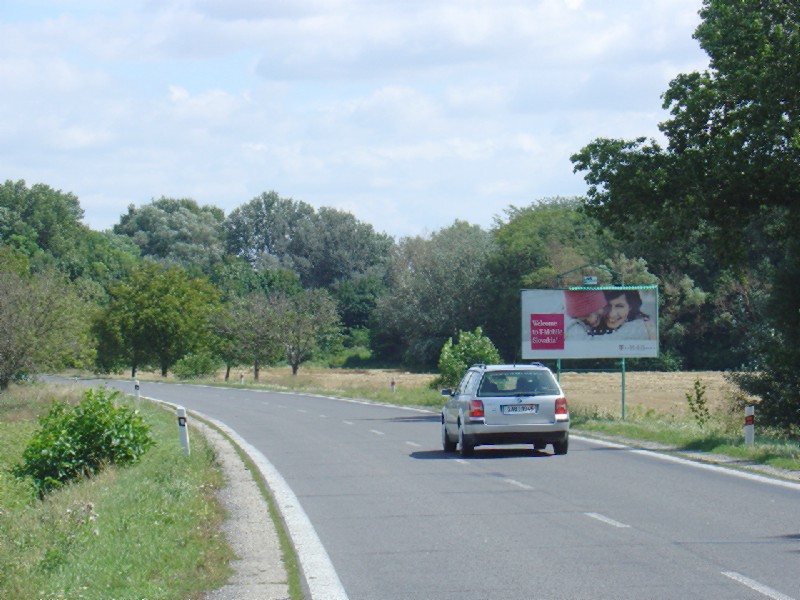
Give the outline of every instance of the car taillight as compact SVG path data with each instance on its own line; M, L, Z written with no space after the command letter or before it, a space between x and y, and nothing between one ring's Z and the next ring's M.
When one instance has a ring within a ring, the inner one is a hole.
M569 417L567 402L565 397L558 397L555 402L555 412L556 420L567 420Z
M471 400L469 404L469 417L484 417L484 406L482 400Z

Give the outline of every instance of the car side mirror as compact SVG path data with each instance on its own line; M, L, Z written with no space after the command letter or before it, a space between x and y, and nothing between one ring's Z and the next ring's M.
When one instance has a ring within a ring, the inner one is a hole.
M454 391L450 388L446 388L441 390L441 395L444 396L453 396Z

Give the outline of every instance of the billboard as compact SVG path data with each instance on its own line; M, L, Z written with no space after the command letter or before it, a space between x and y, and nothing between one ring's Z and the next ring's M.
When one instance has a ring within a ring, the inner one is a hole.
M613 287L588 287L564 289L521 290L522 321L522 359L658 357L658 291L656 286L619 286Z

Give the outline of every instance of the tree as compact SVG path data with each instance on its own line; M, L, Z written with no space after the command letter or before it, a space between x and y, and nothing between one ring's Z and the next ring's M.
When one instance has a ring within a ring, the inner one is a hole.
M37 252L44 251L57 255L65 243L70 243L82 229L81 221L83 213L78 200L74 195L55 190L43 184L37 184L28 189L24 180L14 182L7 180L0 188L0 243L9 245L18 249L28 256L34 256Z
M409 364L435 366L443 342L461 329L470 329L480 325L485 314L487 281L485 267L493 249L491 235L479 227L457 220L453 225L437 232L428 237L408 237L400 241L389 262L388 287L387 293L379 299L373 318L373 326L377 334L374 339L376 350L385 357L401 357Z
M166 376L170 367L186 354L200 350L209 344L209 319L218 301L218 292L204 279L192 278L180 267L168 267L147 261L132 273L130 277L111 286L109 290L110 302L96 325L96 331L102 341L98 363L101 367L108 368L122 361L130 366L132 378L140 366L154 363L160 367L162 376Z
M316 350L325 345L326 339L339 333L339 320L334 301L326 291L318 289L304 291L294 295L278 294L270 299L270 308L275 326L273 333L274 338L282 348L286 359L292 369L292 374L297 375L300 364L311 358Z
M231 302L228 317L228 326L244 360L252 361L254 372L254 379L258 382L261 366L275 362L282 356L282 350L277 337L277 332L281 326L270 299L266 294L255 292L242 299L235 299Z
M313 207L304 202L281 198L276 192L272 191L261 195L231 212L225 222L227 251L232 254L243 257L255 265L264 254L270 257L280 265L287 255L289 246L300 223L310 218L314 211Z
M129 206L127 214L122 216L119 224L114 226L114 232L131 238L140 249L143 257L169 265L178 265L188 270L199 268L201 272L208 273L214 265L221 261L224 253L224 234L223 230L224 214L221 209L210 206L199 206L196 201L187 198L177 199L163 197L140 208Z
M16 376L35 374L47 368L61 368L65 366L82 366L88 359L87 350L89 346L86 327L87 308L80 300L73 286L58 273L51 271L30 275L18 268L7 268L10 261L5 261L0 267L0 390L5 390Z
M713 250L721 265L732 269L732 276L740 281L772 280L769 308L749 323L747 338L762 340L753 346L753 368L768 368L758 387L765 403L781 407L775 412L767 411L775 423L800 423L800 382L793 373L800 360L800 350L794 342L800 334L800 297L779 283L786 273L796 273L800 258L800 247L794 242L800 223L800 44L800 13L795 2L784 0L705 0L695 37L711 59L708 71L678 75L664 94L664 105L672 117L659 127L669 142L665 149L653 141L594 140L572 158L576 170L584 171L589 188L587 209L605 225L628 239L640 233L643 224L653 246L680 244L687 231L697 231L700 242ZM770 334L758 334L762 323L766 323ZM795 400L776 400L781 395Z
M446 387L453 387L457 386L467 369L474 364L497 364L501 362L501 358L497 349L489 338L483 335L483 330L478 326L473 332L466 331L459 331L457 343L453 344L453 338L449 338L442 348L438 365L440 373L439 383Z
M371 225L358 221L352 214L331 208L324 207L299 223L289 245L287 259L291 268L297 272L305 288L329 288L340 282L373 273L383 274L390 249L393 245L393 240L389 235L376 233Z
M387 291L387 287L383 278L376 275L366 275L352 278L342 281L333 286L331 293L336 299L343 326L349 329L368 328L371 316L377 305L378 301Z

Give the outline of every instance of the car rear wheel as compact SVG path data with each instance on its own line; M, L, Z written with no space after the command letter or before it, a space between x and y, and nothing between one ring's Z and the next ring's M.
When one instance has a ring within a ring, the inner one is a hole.
M447 431L445 423L443 417L442 422L442 433L441 431L442 439L442 445L445 452L451 453L456 451L457 443L451 440Z
M569 440L566 437L563 441L557 442L553 442L553 449L555 455L566 455L568 451Z
M466 440L462 427L459 422L459 442L458 442L460 454L463 457L469 457L474 455L474 445Z

